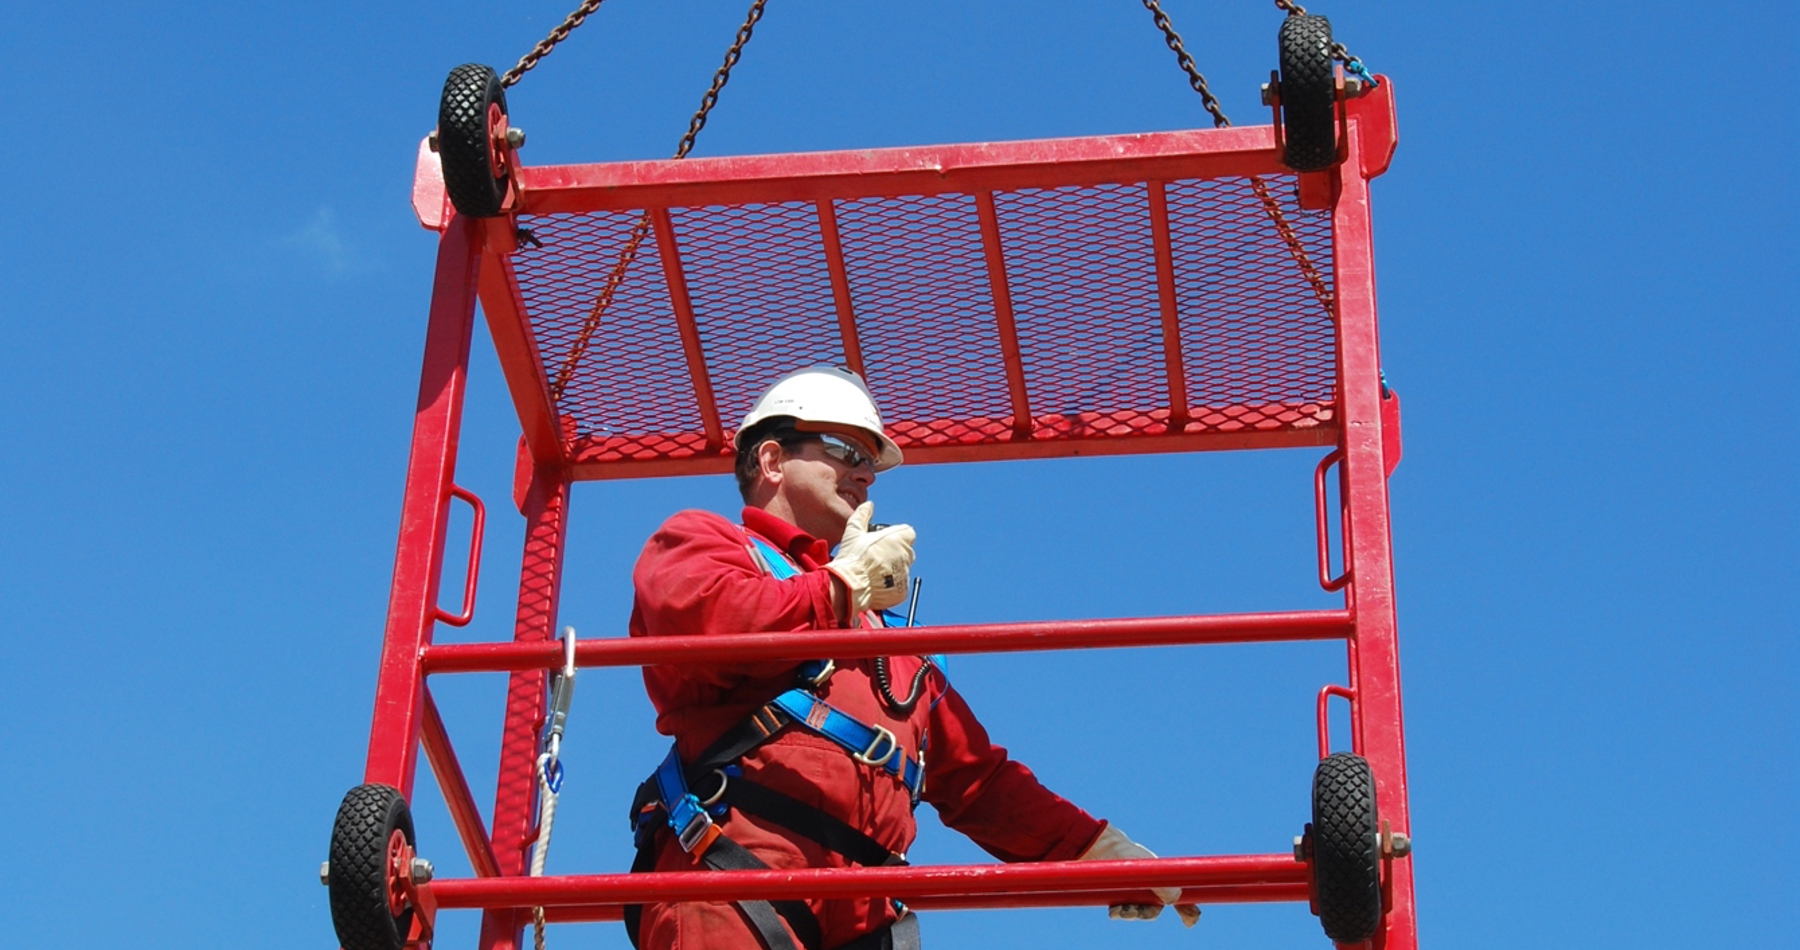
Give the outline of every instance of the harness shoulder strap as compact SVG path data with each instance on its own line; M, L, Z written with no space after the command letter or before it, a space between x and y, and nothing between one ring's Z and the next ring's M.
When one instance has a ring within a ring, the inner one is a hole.
M798 576L803 572L785 554L763 539L751 533L746 528L745 533L750 543L751 551L765 572L779 580L786 580Z

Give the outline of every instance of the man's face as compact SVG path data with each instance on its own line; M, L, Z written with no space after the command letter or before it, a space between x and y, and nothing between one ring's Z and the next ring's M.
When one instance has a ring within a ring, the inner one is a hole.
M853 466L828 453L820 441L813 439L784 448L780 464L781 480L776 492L792 516L793 523L807 533L835 545L841 540L844 527L855 508L868 499L868 491L876 479L872 466L866 463ZM834 430L830 434L856 445L872 458L875 450L866 436L859 432Z

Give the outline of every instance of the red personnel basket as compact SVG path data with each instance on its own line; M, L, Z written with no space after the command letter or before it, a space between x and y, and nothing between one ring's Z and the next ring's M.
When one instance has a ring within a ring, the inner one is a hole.
M573 481L722 472L732 467L729 429L765 383L796 367L836 363L863 373L910 463L1329 445L1316 476L1321 584L1345 595L1342 609L1260 614L582 641L579 666L1325 639L1348 642L1348 681L1319 695L1351 699L1354 750L1369 763L1377 799L1380 909L1372 946L1404 950L1416 947L1386 481L1399 456L1398 402L1380 379L1367 183L1386 169L1396 141L1390 83L1345 101L1339 163L1304 175L1284 167L1274 126L1009 143L549 167L512 166L501 214L479 220L453 212L436 154L422 144L413 201L423 224L442 234L365 781L411 793L418 749L424 747L477 875L460 881L412 874L410 833L395 831L372 879L414 942L428 943L436 909L483 908L482 949L516 947L534 906L554 921L617 919L623 904L678 900L881 895L922 909L1150 902L1149 886L1183 886L1185 902L1321 901L1320 860L1310 839L1292 853L1033 865L526 877L548 674L564 662L554 631L569 493ZM481 504L453 483L466 368L479 298L524 432L515 495L528 523L513 642L433 645L435 624L468 622L437 607L451 498ZM425 684L427 675L506 670L511 675L492 827L485 826ZM1325 483L1335 465L1340 488L1335 528Z

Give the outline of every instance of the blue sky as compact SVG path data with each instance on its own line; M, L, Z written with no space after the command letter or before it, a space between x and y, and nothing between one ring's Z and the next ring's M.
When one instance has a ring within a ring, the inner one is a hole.
M1421 934L1428 947L1774 946L1790 942L1796 837L1795 453L1785 420L1797 379L1792 121L1785 119L1796 16L1780 3L1540 3L1320 3L1344 43L1397 83L1401 148L1374 196L1386 374L1405 398L1406 459L1391 481ZM434 249L406 205L415 146L432 124L443 74L465 60L506 67L562 17L566 1L510 4L129 4L10 9L0 48L14 75L0 301L0 813L11 816L0 902L13 946L332 946L319 863L339 796L361 777ZM903 468L876 486L881 517L918 526L927 623L1327 606L1311 575L1310 451ZM1208 124L1139 4L775 1L695 153L705 155L1127 132ZM952 673L995 734L1063 793L1167 854L1280 851L1305 818L1313 690L1342 676L1341 647L1283 646L956 658ZM656 157L668 154L743 13L737 0L612 0L510 96L531 164ZM662 751L634 671L589 671L577 693L552 871L624 869L626 797ZM563 617L591 637L622 633L636 548L677 507L732 508L727 479L582 485L576 492ZM1200 929L1108 922L1098 909L930 915L932 946L1317 947L1325 943L1303 907L1210 909ZM461 639L506 637L521 526L506 514L516 423L479 329L459 480L491 501L479 619ZM1255 124L1280 16L1265 3L1165 2L1233 118ZM497 677L458 677L434 684L480 801L489 801L502 685ZM460 874L455 837L427 780L417 810L426 851ZM916 860L985 859L927 817ZM556 947L625 947L616 924L554 931ZM451 914L440 947L473 945L474 915Z

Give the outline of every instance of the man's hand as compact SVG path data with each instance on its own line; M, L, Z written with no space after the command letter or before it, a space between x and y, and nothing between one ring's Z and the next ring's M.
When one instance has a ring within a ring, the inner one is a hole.
M835 558L825 567L842 582L849 597L849 614L855 616L872 609L879 610L897 605L906 598L910 568L914 558L913 544L917 533L908 525L892 525L876 531L868 531L874 508L873 502L864 502L853 513L847 523Z
M1096 841L1078 860L1126 860L1156 858L1155 853L1133 841L1109 823ZM1109 909L1111 919L1144 920L1155 919L1161 912L1163 906L1178 900L1181 894L1180 888L1153 888L1152 891L1162 903L1145 905L1135 904L1112 905ZM1176 904L1175 909L1186 927L1193 927L1202 914L1194 904Z

